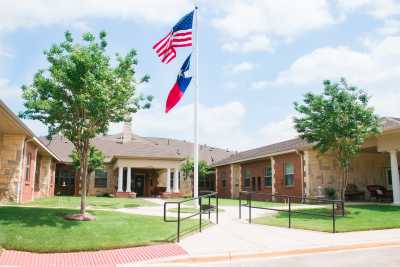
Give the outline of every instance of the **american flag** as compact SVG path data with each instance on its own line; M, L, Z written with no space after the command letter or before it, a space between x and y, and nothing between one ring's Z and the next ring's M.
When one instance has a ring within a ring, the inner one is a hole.
M168 34L154 45L153 48L157 54L160 58L162 62L167 64L173 60L176 56L176 52L175 47L181 47L192 46L192 30L193 18L194 10L186 15L182 18L180 20L172 29Z

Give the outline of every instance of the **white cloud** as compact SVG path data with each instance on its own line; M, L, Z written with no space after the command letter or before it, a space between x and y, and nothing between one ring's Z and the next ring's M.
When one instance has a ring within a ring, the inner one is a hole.
M275 80L269 81L263 81L264 86L294 86L312 88L312 87L321 88L321 82L326 79L338 80L341 76L347 78L348 82L355 85L366 89L369 94L373 96L371 102L380 115L400 115L400 110L398 100L400 96L398 80L400 76L400 36L389 36L378 42L370 43L366 50L362 52L356 51L346 47L330 47L320 48L295 60L287 70L280 72Z
M131 19L153 23L162 23L175 21L185 12L191 9L191 3L187 0L170 0L166 1L162 0L121 0L117 1L101 0L79 0L59 1L37 0L21 1L5 0L0 2L0 30L11 31L23 27L31 27L43 25L59 24L70 23L84 25L81 21L90 18L110 18Z
M346 14L358 10L365 10L371 15L377 18L381 19L400 14L400 2L397 0L337 0L338 5L339 9Z
M250 71L254 69L254 64L250 62L245 61L237 64L232 64L224 66L225 71L232 74L237 74Z
M320 29L336 22L329 10L329 5L327 0L312 0L302 1L282 0L278 1L274 0L255 0L251 1L231 0L228 5L222 1L218 1L214 4L219 12L218 17L212 21L213 25L220 31L225 39L223 49L230 51L271 51L271 38L275 38L285 40L290 40L306 32Z
M269 52L273 51L271 40L264 35L256 35L245 39L245 40L236 41L232 41L224 43L222 47L222 49L230 52Z
M293 119L294 115L291 114L281 120L273 121L267 124L261 128L259 132L263 145L270 144L287 140L294 138L298 136L297 132L294 127Z

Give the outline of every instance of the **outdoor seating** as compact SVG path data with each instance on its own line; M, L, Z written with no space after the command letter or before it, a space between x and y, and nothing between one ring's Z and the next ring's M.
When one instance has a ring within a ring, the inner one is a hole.
M345 191L345 199L348 200L363 200L365 197L365 192L361 190L360 191L356 184L348 184Z
M391 201L393 198L393 193L391 190L387 190L384 186L378 185L367 185L367 189L370 195L371 199L382 201L386 200L387 201Z

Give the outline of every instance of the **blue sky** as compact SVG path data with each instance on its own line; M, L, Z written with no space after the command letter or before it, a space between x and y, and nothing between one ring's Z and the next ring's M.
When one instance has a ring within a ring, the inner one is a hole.
M200 142L225 148L240 150L287 139L296 136L292 126L293 102L301 100L304 93L311 91L318 92L322 90L322 80L327 79L337 80L341 77L346 77L350 83L366 90L372 97L371 102L379 115L400 116L400 91L398 85L400 74L400 1L390 0L312 0L304 1L282 0L225 1L199 0L200 12ZM151 48L154 43L164 36L179 18L192 9L192 1L180 0L144 0L94 1L90 0L48 1L42 0L20 1L5 0L0 2L0 98L16 112L23 110L20 88L22 84L29 84L37 69L46 67L43 51L53 43L61 41L66 30L71 30L76 40L85 31L96 33L104 29L108 34L110 56L116 52L125 53L134 47L139 53L138 74L148 73L152 80L139 90L155 97L152 109L135 114L132 127L136 133L148 136L159 136L192 140L192 115L193 89L189 88L181 102L168 114L163 113L165 99L176 78L177 73L184 59L190 52L189 48L179 49L177 58L169 65L161 64ZM38 135L46 134L48 129L36 122L25 121ZM111 125L111 133L120 131L122 125Z

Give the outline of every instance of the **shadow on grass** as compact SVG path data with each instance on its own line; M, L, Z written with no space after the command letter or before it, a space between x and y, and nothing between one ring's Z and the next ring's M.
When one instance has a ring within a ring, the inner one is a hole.
M68 221L63 218L65 215L78 212L76 211L78 210L66 209L32 208L28 207L0 207L0 225L20 225L28 227L45 226L68 228L78 225L81 222L73 221Z

